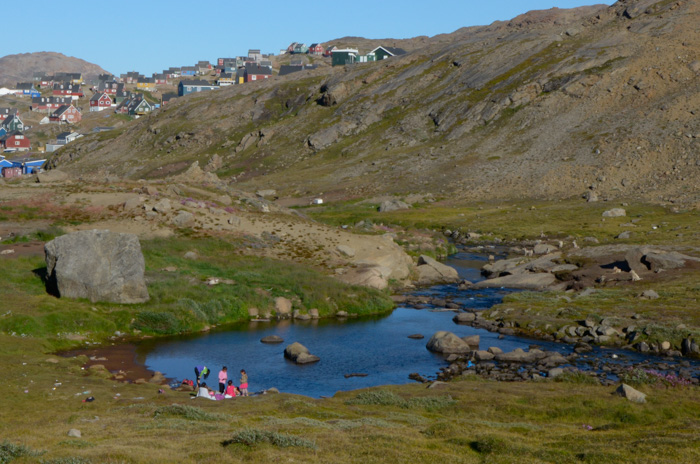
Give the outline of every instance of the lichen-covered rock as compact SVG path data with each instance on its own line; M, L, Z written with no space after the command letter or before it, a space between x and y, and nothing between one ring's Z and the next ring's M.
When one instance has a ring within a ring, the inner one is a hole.
M465 354L471 351L469 344L451 332L443 331L438 331L431 337L426 346L427 349L434 352L446 354Z
M294 342L286 347L284 353L285 358L289 359L297 364L304 364L316 362L320 360L319 356L312 355L307 348L298 342Z
M56 291L60 297L75 298L86 298L93 302L101 301L119 303L139 303L147 301L149 297L144 278L145 263L138 238L135 234L115 233L106 230L90 230L76 232L58 237L44 245L49 289Z

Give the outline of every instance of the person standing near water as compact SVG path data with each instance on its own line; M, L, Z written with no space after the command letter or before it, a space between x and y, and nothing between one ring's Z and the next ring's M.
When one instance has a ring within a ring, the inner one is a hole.
M199 366L195 366L194 370L196 379L196 383L197 387L199 387L201 378L207 379L209 374L209 369L205 366L201 365Z
M240 385L241 395L247 397L248 395L248 377L246 371L242 368L240 372L241 374Z
M228 380L227 371L227 367L225 366L224 365L218 375L219 383L219 391L222 395L225 392L227 380Z

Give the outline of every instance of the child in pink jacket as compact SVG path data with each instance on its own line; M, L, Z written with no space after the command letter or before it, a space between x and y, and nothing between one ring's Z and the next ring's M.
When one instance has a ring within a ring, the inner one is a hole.
M227 367L225 366L224 365L218 375L219 383L219 393L223 394L225 392L227 380L228 380L227 371Z

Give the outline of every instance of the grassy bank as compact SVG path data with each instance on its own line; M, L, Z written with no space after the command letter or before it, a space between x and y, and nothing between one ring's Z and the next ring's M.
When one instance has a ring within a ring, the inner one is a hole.
M158 395L156 385L118 384L105 379L101 371L81 371L79 359L48 358L33 342L0 336L4 348L0 354L4 369L4 394L0 399L0 432L5 441L0 448L21 455L15 462L94 463L189 462L199 461L267 463L280 461L291 462L457 462L658 463L696 462L700 457L700 441L696 432L700 410L700 390L693 387L638 386L649 395L647 404L636 404L610 394L614 388L567 382L499 383L470 377L431 389L415 384L341 393L330 399L314 399L288 394L269 395L216 402L189 398L189 394L169 391ZM81 438L67 437L69 429L80 429ZM88 396L94 396L95 402L81 402Z
M55 348L68 348L85 341L101 342L118 331L125 334L174 334L201 330L207 326L225 324L249 319L249 308L257 308L260 314L274 312L274 300L281 295L293 301L293 309L305 312L315 307L324 318L343 310L360 315L387 312L394 306L386 293L360 287L352 287L325 276L309 266L241 255L239 243L212 238L170 238L142 242L146 266L146 277L151 300L143 304L123 305L56 298L47 294L42 276L45 272L44 256L34 255L0 260L0 271L4 279L2 294L5 310L0 320L0 332L20 337L31 337L45 340ZM225 282L212 286L205 284L211 276ZM189 251L194 251L198 257L190 260L183 256Z
M625 243L668 244L696 246L700 245L700 233L697 226L700 221L700 210L673 210L662 206L636 203L603 202L585 203L580 200L570 200L554 202L519 201L473 204L453 204L446 200L431 204L417 204L411 209L381 213L377 212L377 205L360 202L347 202L319 207L304 208L305 212L316 219L334 225L352 225L364 220L370 220L375 223L392 224L411 229L446 229L483 234L485 241L496 239L517 241L542 238L562 238L570 237L578 240L581 246L583 237L594 237L602 243ZM603 218L602 213L607 210L621 207L626 210L627 216L615 218ZM632 231L631 238L622 240L614 238L624 231Z

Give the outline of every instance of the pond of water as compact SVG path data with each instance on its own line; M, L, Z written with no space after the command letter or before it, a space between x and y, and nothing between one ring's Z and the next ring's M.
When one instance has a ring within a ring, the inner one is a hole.
M441 367L448 365L444 357L426 350L426 341L438 330L449 330L459 336L480 335L482 349L495 345L507 352L519 347L526 350L532 344L568 355L573 350L570 345L545 342L512 336L499 339L499 334L463 325L457 325L452 320L454 312L436 311L431 307L420 310L400 306L387 316L336 320L263 322L251 322L229 327L224 331L167 339L147 340L137 345L137 361L173 379L194 378L193 366L204 364L213 371L207 383L216 389L218 371L224 365L228 367L229 377L238 385L240 368L248 372L251 393L273 387L283 392L301 394L313 397L330 396L336 392L380 385L409 383L408 375L414 372L433 379ZM417 291L413 294L450 298L455 302L469 309L486 309L501 301L503 296L514 291L509 289L469 290L459 291L456 285L441 285ZM479 270L487 258L484 254L458 253L445 262L457 269L461 277L474 282L481 279ZM320 362L301 366L284 359L283 349L292 342L299 342L320 358ZM621 360L633 361L644 357L629 352L597 349L588 357L603 356L608 357L614 352L619 354ZM259 339L268 335L279 335L285 342L277 345L262 344ZM412 334L422 334L426 339L419 340L407 338ZM345 377L353 373L367 374L363 377Z

